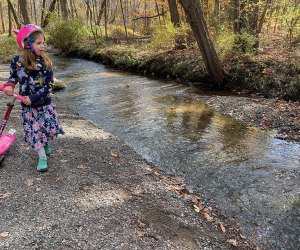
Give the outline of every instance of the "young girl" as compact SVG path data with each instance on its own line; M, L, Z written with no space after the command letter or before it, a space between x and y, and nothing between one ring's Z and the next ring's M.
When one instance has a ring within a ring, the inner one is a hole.
M17 43L22 51L21 56L17 56L12 59L10 70L10 76L7 83L4 84L4 90L7 95L13 95L15 84L19 83L19 94L25 97L25 101L21 104L22 108L22 120L25 142L38 152L39 158L37 170L42 171L46 171L48 167L46 155L50 155L52 150L48 143L59 134L64 134L63 130L59 123L56 111L51 102L51 98L50 94L53 81L52 61L44 54L44 31L39 27L33 24L27 24L19 30L14 30L16 37Z

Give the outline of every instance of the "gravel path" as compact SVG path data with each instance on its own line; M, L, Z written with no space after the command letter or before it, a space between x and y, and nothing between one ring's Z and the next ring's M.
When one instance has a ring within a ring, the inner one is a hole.
M255 249L248 239L242 236L238 230L226 222L225 218L202 206L198 196L187 192L180 192L181 180L165 176L147 163L121 141L92 123L80 117L63 106L63 102L55 97L54 101L57 105L61 121L66 133L53 142L54 151L49 160L49 171L45 173L39 173L35 168L38 156L24 144L21 134L20 111L17 104L13 111L7 125L7 129L14 127L17 131L18 137L9 151L0 169L0 249L189 249L236 249L235 244L240 249ZM10 99L1 94L0 109L4 111L6 101Z

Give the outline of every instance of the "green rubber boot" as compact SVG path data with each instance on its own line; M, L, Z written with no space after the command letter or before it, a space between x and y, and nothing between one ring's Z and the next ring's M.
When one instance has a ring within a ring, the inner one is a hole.
M37 167L37 170L41 172L43 172L47 171L48 168L47 163L47 158L43 157L40 157L39 160Z
M52 152L52 148L48 145L44 147L46 155L49 156Z

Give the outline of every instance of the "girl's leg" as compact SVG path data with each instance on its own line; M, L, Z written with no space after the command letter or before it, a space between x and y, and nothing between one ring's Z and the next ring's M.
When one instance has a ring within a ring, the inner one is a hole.
M45 145L47 146L44 146L45 153L48 157L52 152L52 148L48 145Z
M37 170L42 172L46 171L48 167L47 164L47 160L45 151L44 147L41 147L41 148L37 150L39 157L39 161L37 166Z

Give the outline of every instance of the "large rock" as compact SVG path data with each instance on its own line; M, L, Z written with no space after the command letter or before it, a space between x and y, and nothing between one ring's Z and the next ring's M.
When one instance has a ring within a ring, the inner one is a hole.
M67 85L60 80L59 80L55 78L54 77L54 81L52 89L53 91L57 91L65 89L67 86Z

